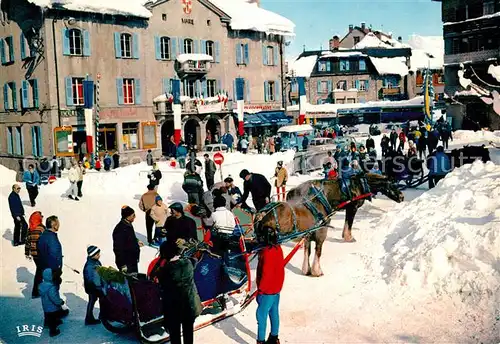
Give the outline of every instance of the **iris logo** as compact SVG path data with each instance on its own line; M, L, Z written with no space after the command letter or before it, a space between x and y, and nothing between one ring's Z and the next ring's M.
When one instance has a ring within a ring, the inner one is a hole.
M43 331L43 327L42 326L32 325L23 325L21 326L16 326L17 332L18 337L30 336L37 337L41 337Z
M208 264L206 264L202 266L200 271L203 276L206 276L209 272Z

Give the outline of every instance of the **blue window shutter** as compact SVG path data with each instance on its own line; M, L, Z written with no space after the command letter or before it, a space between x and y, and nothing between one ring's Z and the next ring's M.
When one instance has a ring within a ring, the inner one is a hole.
M326 61L326 70L327 72L331 72L331 61Z
M37 126L38 136L38 145L39 155L42 156L43 156L43 148L42 131L41 126Z
M157 60L161 60L161 41L159 36L154 36L155 54L156 61Z
M121 49L120 34L119 32L115 32L114 35L115 54L116 59L117 58L121 58L122 54Z
M246 102L250 102L251 100L251 94L250 81L247 79L245 79L245 83L246 97Z
M138 105L142 104L141 93L141 86L140 79L134 79L134 85L135 99L134 104Z
M269 86L268 81L265 81L264 84L264 101L266 102L268 101L268 97L269 91L268 93Z
M15 127L14 129L15 147L15 154L18 155L22 155L22 132L21 127Z
M218 79L217 82L217 91L219 94L222 90L222 83L221 79Z
M20 40L20 50L21 60L25 60L26 58L26 41L25 37L23 33L21 33Z
M204 79L202 81L202 97L206 98L207 96L207 81L208 80Z
M193 51L196 55L197 54L200 52L200 48L199 47L200 45L200 41L198 40L193 40Z
M247 43L248 44L244 44L244 63L247 65L249 65L249 44Z
M365 85L365 90L368 91L370 82L369 80L366 80L364 81Z
M178 38L179 50L179 54L183 54L185 53L184 46L184 39L182 38Z
M332 90L332 80L329 80L327 81L328 85L328 92L331 92Z
M165 94L169 94L170 92L170 79L168 78L163 78L163 93Z
M21 107L25 109L29 107L29 97L28 93L29 87L29 83L27 80L23 80L22 83L22 98Z
M123 79L121 78L117 78L116 81L117 94L118 102L119 105L123 105L124 103L123 83Z
M10 42L11 43L9 51L10 56L10 61L13 62L15 61L15 49L13 36L9 36Z
M208 41L202 40L200 42L200 53L203 54L207 54L206 43Z
M236 46L236 63L237 65L242 64L242 46L239 42Z
M361 71L365 71L366 69L366 64L365 60L360 60L359 63L359 70Z
M66 77L65 80L66 98L66 105L68 106L72 106L73 104L73 97L72 78L70 77Z
M322 93L321 85L321 81L317 81L317 93Z
M387 80L384 76L382 83L383 83L383 87L386 87L387 85Z
M5 43L4 39L0 39L0 48L1 62L2 64L6 64L7 60L6 62L5 49Z
M132 55L134 59L139 59L140 54L139 51L140 53L139 45L140 47L139 35L136 33L133 34L132 43Z
M31 126L32 144L32 155L35 156L39 156L37 150L37 137L36 126L33 126L32 128Z
M279 52L277 47L273 47L274 59L274 66L278 66L279 64Z
M82 30L83 40L83 56L91 56L91 49L90 34L88 30Z
M217 41L214 43L215 47L215 61L216 63L220 63L220 45L219 41Z
M348 71L350 70L350 64L349 60L346 60L345 63L345 70Z
M281 89L280 85L281 83L280 79L277 79L275 82L275 101L280 101L281 97Z
M70 44L69 29L65 28L64 27L62 32L63 36L63 55L70 55Z
M7 110L9 109L9 86L6 82L6 84L4 84L3 92L4 102L4 109Z
M9 154L13 154L12 137L13 139L12 127L6 127L7 137L7 151Z
M37 79L33 79L32 82L33 82L32 86L33 90L33 106L34 108L38 108L39 106L39 96L38 83Z
M263 44L262 47L262 57L263 65L267 65L268 58L267 57L267 46Z
M177 46L178 48L177 43L178 42L177 38L173 37L171 37L170 42L171 55L172 55L171 59L174 60L176 59L177 55L177 50L178 52Z
M355 87L358 91L360 88L360 81L359 80L355 80Z
M17 86L15 82L12 83L12 88L11 93L12 91L13 105L13 109L16 110L18 109L17 96Z

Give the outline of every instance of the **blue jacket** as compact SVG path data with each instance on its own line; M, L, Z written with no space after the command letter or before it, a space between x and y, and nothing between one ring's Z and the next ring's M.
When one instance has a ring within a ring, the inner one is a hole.
M46 313L55 312L61 309L63 301L60 297L59 290L58 286L55 285L53 281L52 270L48 268L43 271L43 282L39 286L39 290L41 298L43 310Z
M229 196L234 200L235 204L237 204L241 203L242 193L240 189L236 186L229 188L228 191Z
M54 269L62 269L63 261L62 251L62 247L60 242L56 233L49 229L46 229L40 237L38 244L38 250L41 267L43 269L49 268Z
M185 158L187 155L188 151L186 147L182 145L181 145L177 147L177 152L176 154L177 158Z
M342 179L349 179L353 176L357 174L357 170L356 172L352 167L349 166L346 170L345 167L342 171Z
M429 174L432 175L446 175L451 169L451 165L449 157L443 152L436 152L435 155L429 157Z
M40 177L37 171L35 170L34 169L33 174L31 172L27 171L24 172L23 177L23 182L27 183L26 184L26 186L35 186L40 185Z
M234 142L234 139L232 135L228 133L227 133L223 136L222 141L222 143L227 145L228 147L232 147Z
M12 191L10 195L8 197L8 202L11 213L13 217L22 216L25 214L23 205L20 198L19 194L13 191Z
M102 266L99 260L93 259L90 257L88 257L85 265L83 270L84 286L85 290L87 294L95 294L103 290L103 282L101 278L97 272L98 267Z

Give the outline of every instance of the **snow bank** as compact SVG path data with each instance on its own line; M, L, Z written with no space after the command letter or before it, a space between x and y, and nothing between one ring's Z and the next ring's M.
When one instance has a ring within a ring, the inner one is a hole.
M16 172L7 168L6 166L0 165L0 188L7 187L11 187L16 181Z
M458 130L453 133L454 140L471 143L476 142L487 141L500 142L500 131L487 131L483 130L479 131Z
M389 282L403 286L408 290L422 289L439 294L461 295L462 299L471 301L487 298L500 292L500 168L489 161L486 165L478 161L471 165L466 165L452 172L432 190L417 198L395 213L390 212L380 226L388 226L391 233L387 236L384 246L387 252L383 262L385 266L384 277Z

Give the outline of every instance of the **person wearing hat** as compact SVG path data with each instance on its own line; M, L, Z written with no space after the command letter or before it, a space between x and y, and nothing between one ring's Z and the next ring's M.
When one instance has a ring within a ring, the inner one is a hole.
M228 177L224 179L225 186L227 190L227 194L231 197L231 209L240 204L241 204L242 193L240 189L236 186L234 185L234 181L232 177L228 175Z
M276 176L275 184L277 192L277 200L280 201L280 199L285 202L286 198L286 183L288 178L288 174L287 170L283 166L283 161L278 161L277 166L275 170L275 178Z
M12 186L12 192L9 194L8 199L9 208L14 222L14 230L13 245L16 246L23 244L25 241L28 225L25 219L25 211L21 199L19 195L21 188L17 183Z
M163 237L164 239L166 235L164 228L168 215L168 209L161 197L162 196L157 195L155 199L155 203L151 209L151 217L154 221L156 225L155 238L160 240L161 243Z
M38 249L38 242L41 236L45 229L45 227L43 224L43 216L40 211L36 211L29 217L29 231L26 239L25 250L25 255L28 260L32 260L35 264L36 268L32 292L32 298L36 298L40 297L38 287L43 279L42 275L43 271L40 264Z
M184 214L184 208L180 202L176 202L169 206L172 215L167 218L164 227L165 232L166 230L166 237L168 242L175 242L181 238L187 241L190 239L198 240L197 233L197 227L195 221L189 217Z
M133 209L128 206L123 206L121 210L121 220L115 227L112 234L113 240L113 250L115 254L115 261L118 268L121 271L129 273L138 273L138 264L140 257L140 249L144 244L140 241L137 238L132 224L136 217Z
M250 173L248 170L244 169L240 173L240 178L244 179L244 192L242 197L241 202L246 208L249 208L246 202L250 193L252 194L253 203L257 211L260 211L270 201L271 185L268 181L263 175L255 173Z
M155 222L151 216L151 208L155 205L156 199L159 196L155 189L155 186L151 184L147 185L148 191L142 195L139 204L140 209L145 212L145 219L147 235L148 244L152 245L153 241L153 226Z
M90 325L99 324L100 320L96 319L93 314L93 311L95 304L99 297L103 295L103 282L97 271L98 267L103 266L99 260L100 256L100 249L90 244L87 248L87 259L83 270L84 288L89 297L86 313L85 321L85 325Z

